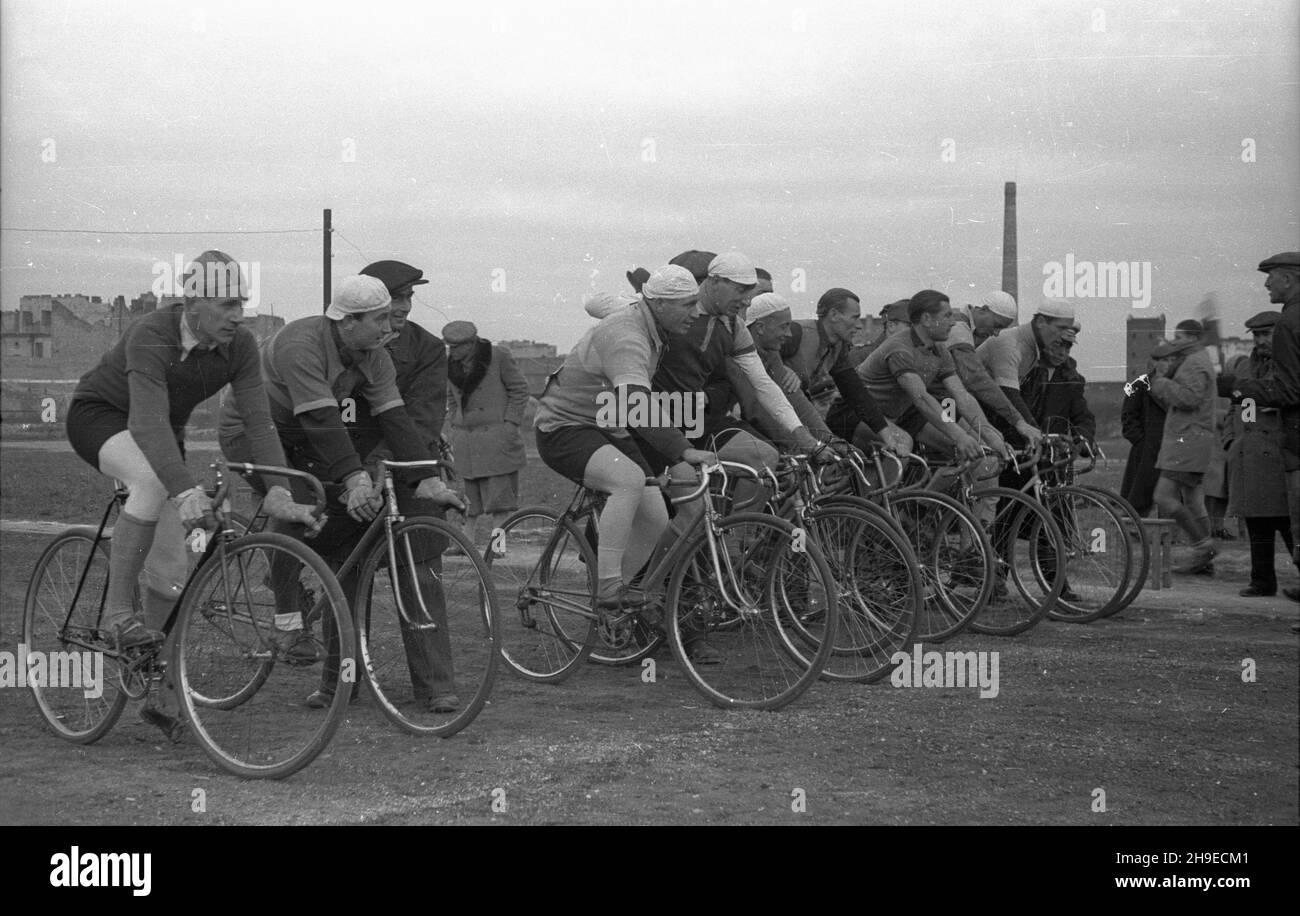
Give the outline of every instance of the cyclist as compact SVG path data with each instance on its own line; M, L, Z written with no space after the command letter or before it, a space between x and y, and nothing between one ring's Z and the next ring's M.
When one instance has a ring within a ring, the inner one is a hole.
M690 324L700 288L688 270L671 264L653 272L642 286L640 300L607 316L587 332L548 382L540 401L535 423L539 454L547 466L574 482L609 495L599 519L597 610L603 615L645 605L645 599L626 585L650 557L669 520L661 491L645 480L654 473L615 412L613 420L601 405L649 401L650 384L668 333L682 333ZM691 447L681 431L671 426L646 425L637 431L672 461L700 465L716 460L712 453Z
M252 456L261 464L285 466L285 458L271 421L257 360L257 341L241 324L248 286L237 263L220 251L209 250L190 263L184 279L184 303L133 320L112 349L78 382L66 422L68 438L77 454L101 472L122 482L129 493L113 532L108 592L102 627L121 650L161 642L161 628L179 596L189 571L183 528L198 526L211 512L211 502L184 464L184 431L193 408L229 385L233 398L248 418L248 439ZM296 504L280 478L269 489L266 508L276 519L310 524L311 508ZM134 611L134 595L142 569L145 574L141 593L143 618Z
M389 312L392 299L384 282L373 276L354 276L340 280L327 313L291 321L262 346L261 363L275 425L292 466L316 475L338 499L330 505L324 526L311 546L337 569L345 560L383 504L380 492L357 451L339 402L365 399L384 442L398 461L431 459L431 438L419 429L408 413L398 389L395 366L383 344L390 333ZM446 627L441 626L431 646L424 640L407 641L408 666L416 699L434 712L452 712L458 707ZM316 652L306 632L292 582L276 582L278 627L300 634L287 651L301 661L311 661ZM414 500L431 500L435 507L465 506L431 469L403 472L401 486L414 486ZM222 449L229 457L239 457L247 448L248 421L234 405L228 405L222 416ZM328 664L324 665L320 687L306 699L307 705L318 709L329 705L337 684L339 655L327 631ZM423 587L442 545L427 544L415 558ZM298 526L276 523L271 527L299 537L305 532Z

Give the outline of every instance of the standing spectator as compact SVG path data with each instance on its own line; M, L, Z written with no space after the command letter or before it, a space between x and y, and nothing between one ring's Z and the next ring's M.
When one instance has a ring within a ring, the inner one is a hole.
M469 538L474 541L478 518L486 513L490 520L489 534L518 508L518 472L527 462L520 428L529 397L526 381L508 350L478 337L476 327L469 321L453 321L443 328L443 337L450 349L448 377L451 384L450 413L452 447L458 473L464 481L468 504Z
M1265 284L1271 303L1282 304L1281 317L1275 325L1272 346L1272 371L1263 378L1245 381L1233 389L1232 398L1252 398L1257 407L1275 407L1280 409L1283 438L1282 445L1291 531L1296 550L1300 550L1300 252L1283 252L1260 263L1258 270L1267 274ZM1284 594L1290 599L1300 601L1300 588L1284 589Z
M1156 467L1167 414L1162 404L1152 396L1149 386L1125 398L1121 413L1122 434L1131 446L1121 486L1121 496L1132 504L1139 515L1146 516L1154 505L1153 495L1159 473ZM1147 378L1154 376L1173 351L1167 340L1160 340L1151 351L1147 367Z
M1217 439L1213 425L1213 402L1216 380L1210 358L1197 337L1174 342L1172 355L1152 379L1151 393L1166 408L1167 414L1157 466L1161 472L1153 495L1162 516L1174 519L1192 540L1193 552L1186 562L1173 570L1181 574L1196 574L1208 568L1217 552L1211 533L1204 500L1203 480Z
M1283 435L1281 415L1277 408L1244 408L1237 398L1229 413L1230 512L1244 518L1250 539L1251 565L1250 583L1239 594L1245 597L1274 596L1277 590L1274 559L1275 534L1281 534L1290 553L1295 547L1287 514L1284 464L1281 446ZM1255 346L1249 357L1236 363L1233 374L1219 378L1219 393L1231 395L1233 385L1264 377L1271 371L1271 348L1274 328L1281 315L1275 311L1263 311L1245 322L1254 337Z
M1211 451L1209 464L1203 482L1205 500L1212 536L1216 538L1231 539L1223 529L1223 523L1228 500L1228 482L1226 470L1226 456L1224 450L1217 443ZM1195 319L1186 319L1176 325L1174 337L1175 343L1187 340L1201 341L1204 336L1206 327ZM1226 430L1227 401L1221 398L1214 398L1214 418L1213 427L1220 442Z

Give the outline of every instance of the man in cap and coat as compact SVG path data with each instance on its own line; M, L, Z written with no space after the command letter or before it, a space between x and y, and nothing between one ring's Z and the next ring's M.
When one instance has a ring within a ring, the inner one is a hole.
M1268 597L1277 593L1274 557L1275 534L1281 534L1290 554L1294 548L1286 502L1285 471L1282 449L1283 428L1279 409L1274 407L1243 406L1240 398L1234 398L1228 417L1229 427L1230 513L1244 518L1250 539L1251 581L1240 593L1243 597ZM1234 362L1232 375L1220 376L1218 387L1221 395L1231 397L1234 389L1247 381L1266 377L1271 370L1271 348L1275 325L1281 316L1278 311L1263 311L1246 321L1256 344L1249 357Z
M1246 380L1232 388L1231 397L1252 398L1257 407L1278 407L1282 430L1282 445L1290 523L1295 550L1300 550L1300 252L1281 252L1261 262L1257 269L1267 274L1265 284L1271 303L1283 305L1273 333L1271 371L1262 378ZM1290 599L1300 601L1300 588L1287 588L1283 593Z

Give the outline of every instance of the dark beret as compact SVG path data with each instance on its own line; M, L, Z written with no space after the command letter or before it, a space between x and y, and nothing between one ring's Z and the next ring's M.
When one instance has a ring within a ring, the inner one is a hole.
M696 250L691 250L682 253L671 259L668 264L684 267L693 275L697 283L701 283L707 278L709 266L713 260L717 257L716 253Z
M372 263L363 268L360 273L378 279L385 284L390 296L409 295L415 285L426 284L430 281L423 279L423 271L405 263L391 260L385 260Z
M640 294L643 286L650 276L650 271L643 267L638 267L625 273L629 282L635 291Z

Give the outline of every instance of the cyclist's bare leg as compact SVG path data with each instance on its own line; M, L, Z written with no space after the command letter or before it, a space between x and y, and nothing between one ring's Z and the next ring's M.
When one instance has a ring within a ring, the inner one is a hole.
M600 516L600 536L597 554L598 564L598 593L602 597L613 595L625 581L623 577L624 560L637 516L646 497L645 471L633 460L611 444L598 449L588 461L584 474L583 482L588 488L609 494Z

